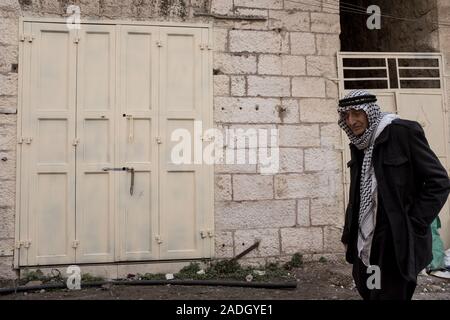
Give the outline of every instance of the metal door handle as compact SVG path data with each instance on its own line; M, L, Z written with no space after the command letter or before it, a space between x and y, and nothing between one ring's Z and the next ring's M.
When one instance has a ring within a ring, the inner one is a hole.
M106 167L101 169L104 171L128 171L129 168L125 167L118 167L114 168Z
M133 195L134 187L134 176L135 172L134 168L127 168L127 171L130 172L131 172L131 176L130 189L130 193L131 197Z
M135 169L131 167L118 167L114 168L106 167L101 169L104 171L126 171L131 173L130 191L130 195L133 195L134 187L134 181Z
M129 114L122 114L124 115L122 116L127 118L129 123L128 124L128 141L131 142L133 141L134 137L134 130L133 115Z

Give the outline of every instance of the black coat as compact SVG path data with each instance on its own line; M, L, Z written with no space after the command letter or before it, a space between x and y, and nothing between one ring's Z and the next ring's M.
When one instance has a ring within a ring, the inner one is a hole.
M390 125L386 127L376 140L373 152L373 164L378 186L378 192L379 202L387 216L392 231L395 252L399 268L402 274L406 279L414 281L420 271L432 261L432 241L430 224L437 216L447 200L450 189L450 182L446 171L435 154L430 148L422 128L417 122L400 119L395 119ZM357 236L359 208L359 186L362 151L358 150L354 145L350 143L351 159L347 164L350 169L351 180L349 197L349 201L346 211L345 223L341 242L348 245L345 259L352 264L357 257L354 249Z

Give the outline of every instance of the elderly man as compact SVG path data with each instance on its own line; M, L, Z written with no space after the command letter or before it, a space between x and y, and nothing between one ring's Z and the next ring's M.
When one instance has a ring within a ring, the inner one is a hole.
M418 273L429 264L432 258L430 225L446 202L450 189L450 185L447 173L430 147L425 137L423 129L417 122L400 119L397 115L382 112L376 102L376 96L364 90L354 90L338 102L339 125L346 133L350 139L351 159L347 164L350 169L351 179L349 198L342 239L346 249L346 260L353 265L353 276L359 293L365 300L394 299L410 300L415 290ZM380 273L380 286L372 286L376 268L367 269L371 266L378 266Z

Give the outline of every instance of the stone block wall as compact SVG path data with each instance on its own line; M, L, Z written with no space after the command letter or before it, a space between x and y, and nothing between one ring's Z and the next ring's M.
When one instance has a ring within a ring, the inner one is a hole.
M260 248L252 252L243 261L249 263L287 261L293 253L300 252L308 259L342 254L343 250L340 239L344 216L342 178L341 137L337 123L336 104L338 100L336 54L340 47L339 35L340 31L339 14L323 7L321 1L234 0L230 1L212 1L212 12L219 14L258 16L265 19L260 21L215 21L214 67L214 120L219 128L275 128L279 130L280 159L280 171L273 175L261 175L258 165L217 165L215 178L216 190L215 208L216 252L218 257L229 258L238 254L257 240L261 241Z
M16 273L12 270L14 247L15 203L16 173L16 152L17 140L16 133L17 115L18 73L13 65L18 64L18 50L19 44L18 33L19 17L21 14L21 9L20 4L16 1L5 0L0 3L0 278L6 278L8 279L16 277Z

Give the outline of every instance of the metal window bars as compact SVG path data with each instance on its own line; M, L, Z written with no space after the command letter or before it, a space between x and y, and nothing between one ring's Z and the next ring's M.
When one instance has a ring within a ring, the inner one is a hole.
M359 89L441 89L442 85L441 63L441 55L433 53L413 53L409 54L401 53L364 53L340 52L338 56L340 79L343 83L344 90Z

